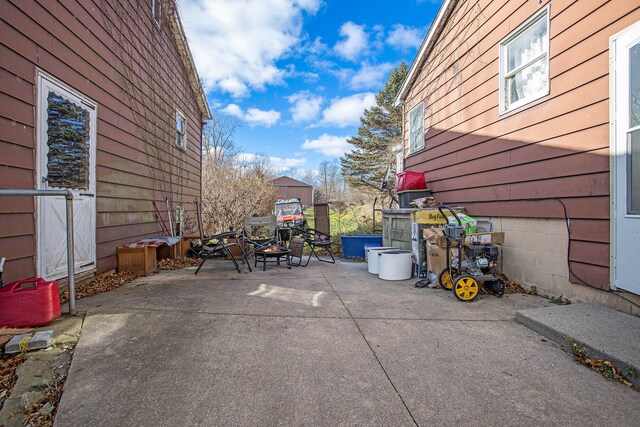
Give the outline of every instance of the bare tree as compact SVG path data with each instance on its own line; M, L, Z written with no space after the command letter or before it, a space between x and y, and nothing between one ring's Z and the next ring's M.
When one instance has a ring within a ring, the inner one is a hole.
M301 180L306 183L312 185L316 186L316 182L317 172L312 169L308 169L302 172Z
M274 187L265 176L250 169L231 164L221 164L208 160L203 166L203 183L202 198L203 221L205 229L210 233L215 233L242 227L244 218L250 216L264 216L271 215L274 207L275 197Z
M323 161L318 168L318 190L322 199L327 202L340 201L345 189L344 182L340 170L340 164L335 160L331 162L327 161Z
M257 176L261 179L268 180L275 178L275 169L273 164L268 156L262 153L257 153L247 160L241 161L240 164L241 169L248 173L251 173Z
M203 153L206 160L212 161L218 164L222 164L235 158L240 151L234 142L234 136L236 129L240 126L236 119L217 114L210 120L206 122L203 131Z

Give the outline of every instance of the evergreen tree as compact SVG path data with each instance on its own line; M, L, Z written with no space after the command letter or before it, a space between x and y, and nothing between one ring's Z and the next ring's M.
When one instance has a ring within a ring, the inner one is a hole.
M347 140L354 148L340 159L343 176L347 184L354 188L365 189L372 189L370 185L379 186L384 178L389 166L393 172L395 168L395 153L393 149L402 144L402 108L393 106L396 97L407 75L407 65L404 61L393 70L383 88L376 96L376 105L366 110L361 118L357 136L352 137Z

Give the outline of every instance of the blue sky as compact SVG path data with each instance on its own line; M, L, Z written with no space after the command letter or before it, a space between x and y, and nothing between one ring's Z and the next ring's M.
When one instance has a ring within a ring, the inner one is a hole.
M440 5L440 0L399 0L393 1L357 0L179 0L180 9L192 52L214 114L224 114L240 123L235 140L247 157L258 153L270 156L274 165L283 169L288 166L302 170L316 169L322 160L334 160L350 148L345 139L357 133L358 119L364 110L375 103L374 96L382 87L391 70L404 59L410 65Z

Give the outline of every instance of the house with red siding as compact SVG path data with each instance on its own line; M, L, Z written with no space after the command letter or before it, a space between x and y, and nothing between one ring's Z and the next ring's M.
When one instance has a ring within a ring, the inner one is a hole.
M537 287L539 293L568 296L571 300L596 302L639 314L640 277L636 271L640 260L640 2L615 0L556 1L445 0L421 47L395 102L403 107L404 165L407 170L423 172L437 202L465 206L470 216L491 220L494 231L506 232L503 269L510 278Z
M193 201L201 195L202 124L211 114L189 49L175 1L145 0L104 1L100 0L41 1L31 0L5 0L0 3L0 98L0 189L71 189L74 194L74 229L76 272L86 276L113 270L116 266L116 247L144 238L162 235L152 202L164 207L165 196L177 207L184 206L186 222L193 221ZM0 201L0 256L6 257L5 281L36 276L57 280L67 275L64 198L3 197Z

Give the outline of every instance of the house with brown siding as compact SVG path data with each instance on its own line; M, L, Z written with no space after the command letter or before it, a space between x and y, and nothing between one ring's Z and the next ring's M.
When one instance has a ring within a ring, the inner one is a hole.
M144 238L162 235L155 217L153 201L157 202L166 218L165 197L169 198L175 208L183 205L187 223L193 221L193 200L201 195L201 149L202 121L210 118L210 111L193 62L177 9L174 1L146 0L71 0L65 1L1 0L0 8L0 189L71 189L74 193L74 214L76 271L85 275L105 272L116 268L116 247ZM50 197L3 197L0 201L0 256L6 257L5 281L36 276L54 279L66 276L64 201Z
M520 0L445 0L425 39L396 101L403 109L405 169L423 172L437 202L465 206L471 216L491 220L495 231L506 231L503 269L508 276L529 285L535 285L540 293L561 294L575 300L597 302L638 313L640 278L636 271L640 260L640 2L624 0L538 1Z
M299 198L304 206L313 206L313 186L304 182L286 176L282 176L273 179L271 182L275 189L276 196L280 199L284 199Z

